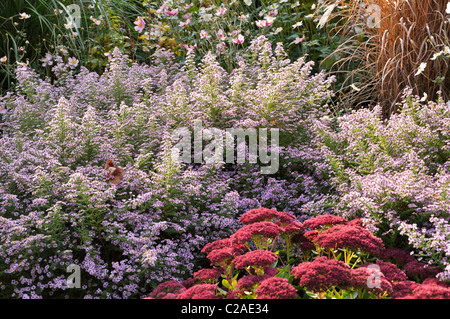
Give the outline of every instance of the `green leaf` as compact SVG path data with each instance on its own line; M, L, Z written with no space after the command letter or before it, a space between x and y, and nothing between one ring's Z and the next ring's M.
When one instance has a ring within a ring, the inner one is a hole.
M222 285L227 288L229 289L233 289L233 288L230 284L226 279L223 279L222 281Z

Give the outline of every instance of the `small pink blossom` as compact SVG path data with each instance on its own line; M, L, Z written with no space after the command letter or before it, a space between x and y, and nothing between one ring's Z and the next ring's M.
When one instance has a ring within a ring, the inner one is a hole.
M42 63L43 62L42 66L45 67L48 65L49 65L49 66L53 64L53 60L52 62L53 56L49 53L47 53L44 58L41 59Z
M294 41L295 44L298 44L304 41L305 39L305 35L303 35L302 38L297 37Z
M180 22L179 26L182 27L189 25L191 22L191 21L192 20L188 19L184 22Z
M176 9L172 9L174 10L166 10L165 13L166 14L170 16L176 16L178 14L178 10Z
M227 11L227 9L225 8L219 8L219 9L216 13L217 16L224 15Z
M235 37L234 39L233 37L232 42L237 44L241 44L243 43L245 39L243 35L239 34L236 39Z
M226 36L224 31L220 29L217 33L217 37L221 40L224 40Z
M210 35L206 32L208 31L202 30L200 32L200 38L205 39L210 38Z
M135 26L135 30L140 33L142 33L145 27L145 22L142 17L137 17L137 18L134 22Z
M97 19L92 16L90 16L90 20L94 22L96 25L100 25L101 24L101 20L99 20Z

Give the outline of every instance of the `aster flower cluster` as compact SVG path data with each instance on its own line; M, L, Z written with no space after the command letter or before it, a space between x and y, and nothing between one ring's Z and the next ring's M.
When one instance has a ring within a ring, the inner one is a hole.
M21 65L16 69L17 83L14 91L0 98L2 132L0 145L0 211L1 227L0 268L0 296L19 298L25 295L35 298L58 297L107 298L129 298L142 295L151 287L168 280L182 279L197 272L205 256L200 250L206 244L228 236L238 229L238 217L251 209L273 203L272 207L283 207L270 229L253 225L248 231L267 245L286 232L295 233L299 228L291 223L295 216L307 213L317 200L314 194L325 185L313 164L318 158L309 158L300 172L287 158L302 149L306 158L314 148L311 139L284 141L280 162L287 173L278 179L261 174L259 165L208 163L190 164L173 162L171 154L175 141L171 140L171 132L180 127L192 128L194 120L201 120L204 128L213 127L222 130L232 127L275 127L294 136L306 133L312 118L326 113L326 102L333 95L329 89L333 80L322 73L310 76L312 64L303 59L291 62L283 58L283 48L277 47L275 51L264 36L256 39L240 57L239 67L230 73L221 68L212 54L205 55L201 63L195 63L191 55L182 68L171 51L161 49L151 56L151 65L133 63L117 49L111 53L109 65L101 76L82 67L74 68L54 55L48 68L55 80L43 79L27 65ZM213 264L227 266L237 256L245 252L247 233L243 231L236 244L209 251L208 256ZM65 280L70 274L65 269L70 265L80 266L83 289L77 291L67 287ZM108 179L107 163L121 174L118 178ZM197 273L198 281L212 280L206 273ZM278 112L270 112L273 102L281 108ZM307 93L300 96L294 93L306 87ZM311 117L303 118L307 109Z
M417 257L433 266L439 266L442 270L439 275L441 279L450 279L449 252L450 232L448 215L450 204L448 195L450 175L448 169L450 150L450 132L447 120L450 115L449 103L440 98L436 101L428 101L418 96L413 96L410 89L406 89L397 114L393 114L388 120L382 119L380 106L376 106L373 110L363 109L338 118L336 122L328 121L316 122L316 127L323 138L320 143L327 156L332 172L332 181L338 193L334 214L349 218L358 216L363 219L369 229L391 242L392 247L404 248L405 241L412 246Z

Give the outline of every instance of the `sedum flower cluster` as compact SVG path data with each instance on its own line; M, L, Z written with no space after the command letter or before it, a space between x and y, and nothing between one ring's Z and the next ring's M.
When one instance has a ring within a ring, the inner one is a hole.
M204 268L194 274L192 278L181 281L170 281L159 284L146 298L155 299L175 298L180 299L324 299L332 298L347 299L363 298L368 299L449 299L450 285L435 278L441 269L428 267L404 250L384 247L380 239L375 236L356 219L350 221L334 215L323 215L309 218L301 222L289 213L265 208L257 208L248 211L240 217L243 226L230 236L206 244L202 250L206 254L212 268ZM297 224L297 231L289 233L281 231L276 234L272 231L281 219L287 224L292 223ZM330 246L328 240L324 246L316 241L318 237L325 234L329 239L335 238L336 246ZM243 229L250 235L244 239L236 242L233 237ZM305 249L298 237L303 235L311 239L309 247ZM350 228L353 241L341 241ZM259 245L261 238L271 241L271 245L264 247ZM422 269L420 278L411 270L416 267ZM367 247L378 247L367 252ZM286 250L290 242L291 251ZM247 228L252 225L258 226L254 228ZM308 236L313 232L316 236ZM349 250L353 254L348 257ZM267 232L261 231L265 228Z

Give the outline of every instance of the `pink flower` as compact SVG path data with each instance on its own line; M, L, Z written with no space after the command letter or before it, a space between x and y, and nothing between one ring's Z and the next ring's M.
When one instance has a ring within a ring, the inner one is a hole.
M166 10L165 13L166 14L170 16L176 16L178 14L178 10L176 9L172 9L174 10Z
M242 277L237 281L236 288L237 288L241 290L248 291L252 290L253 288L263 280L266 279L266 275L247 275Z
M262 281L258 287L255 291L257 298L262 299L294 299L298 298L296 289L290 284L286 278L275 277L271 277Z
M189 25L191 22L191 21L192 20L188 19L184 22L180 22L179 26L181 27Z
M297 37L294 41L295 44L298 44L304 41L305 39L305 35L303 35L302 38Z
M243 43L245 39L244 36L243 37L240 33L237 38L233 38L232 41L232 42L237 44L241 44Z
M415 262L416 260L408 251L400 249L394 248L385 248L380 255L380 256L383 260L390 261L401 265L406 264L410 262Z
M280 221L277 221L276 224L281 227L282 230L281 231L282 234L290 235L299 233L303 230L303 226L300 222L294 221L291 222L286 224Z
M181 47L189 51L191 50L195 50L197 47L196 45L182 44L181 42L180 47Z
M219 8L219 9L216 13L217 16L224 15L227 11L227 9L225 8Z
M404 265L403 268L405 272L408 276L412 277L416 276L422 279L428 278L430 277L434 277L441 271L439 268L433 267L427 267L428 265L420 262L416 260L412 260Z
M90 16L90 20L94 22L96 25L100 25L101 24L101 20L96 19L92 16Z
M167 5L166 3L165 3L161 5L160 8L159 7L156 11L157 13L161 13L166 9Z
M267 17L265 21L264 22L264 26L268 27L269 26L273 24L274 22L274 18L270 17Z
M216 265L221 267L225 267L231 263L235 256L242 254L244 245L234 245L232 246L226 247L213 250L207 255L207 258L211 261L211 265Z
M134 22L135 26L135 30L140 33L142 33L145 27L145 22L142 17L137 17L137 18Z
M217 33L217 37L221 40L224 40L226 36L224 31L220 29Z
M206 38L210 38L210 35L206 32L208 31L202 30L200 32L200 38L204 39Z
M53 64L53 60L52 62L53 57L50 53L46 53L45 57L40 60L43 62L42 66L44 67L48 65L49 65L49 66Z
M406 298L411 295L412 291L416 286L420 286L420 284L413 281L408 280L392 284L393 290L390 295L393 299L401 299Z

